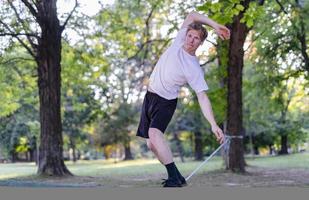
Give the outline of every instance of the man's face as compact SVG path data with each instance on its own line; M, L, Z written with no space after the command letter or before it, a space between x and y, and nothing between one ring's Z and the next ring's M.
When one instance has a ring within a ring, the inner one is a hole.
M186 35L185 42L185 44L184 45L187 50L195 52L195 51L202 43L200 36L200 32L196 30L189 30Z

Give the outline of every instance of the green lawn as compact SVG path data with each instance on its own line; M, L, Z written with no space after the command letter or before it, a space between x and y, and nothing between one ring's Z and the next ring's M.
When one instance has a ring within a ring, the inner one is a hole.
M67 166L72 173L79 176L107 177L120 178L124 176L128 177L129 176L135 177L141 175L146 176L144 175L165 174L165 169L157 160L143 160L124 161L114 163L114 160L79 161L76 163L66 162ZM299 154L295 154L284 156L246 158L246 162L251 166L263 167L275 169L291 169L295 168L300 169L309 169L309 153L301 153ZM15 163L13 164L0 164L0 180L5 180L11 178L15 178L35 175L37 168L34 163ZM207 172L222 169L224 165L220 156L212 159L197 172L200 174ZM185 174L189 174L202 162L189 161L182 163L177 160L176 161L178 168Z
M309 169L309 154L308 152L306 153L301 153L289 155L278 156L268 157L264 157L250 158L246 159L246 160L250 166L251 165L262 167L267 167L280 169L283 168L298 168Z

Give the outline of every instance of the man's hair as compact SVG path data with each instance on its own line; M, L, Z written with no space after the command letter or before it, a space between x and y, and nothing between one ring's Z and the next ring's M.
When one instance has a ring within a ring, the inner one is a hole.
M208 34L207 30L203 27L202 23L196 22L194 22L188 25L187 33L191 30L195 30L200 32L200 38L202 42L206 39Z

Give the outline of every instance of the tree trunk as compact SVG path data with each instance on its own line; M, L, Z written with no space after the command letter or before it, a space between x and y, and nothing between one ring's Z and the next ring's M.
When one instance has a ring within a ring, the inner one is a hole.
M270 144L268 145L269 151L269 155L273 155L273 149L272 144Z
M30 160L32 162L36 162L36 153L37 147L36 140L36 136L32 136L30 139L30 148L29 146Z
M179 152L179 154L181 161L182 162L184 163L185 162L183 152L183 148L181 144L181 142L178 136L177 132L174 131L173 134L174 139L176 143L176 147L178 152Z
M203 160L203 149L202 140L202 136L201 132L197 131L196 133L195 131L195 139L194 137L195 145L195 160L199 161L202 160Z
M304 63L304 67L303 67L307 72L308 75L309 71L309 58L307 48L307 40L306 35L305 20L307 20L302 17L305 15L302 15L298 14L299 18L299 20L300 30L297 30L297 37L300 42L301 52L302 58L303 56ZM298 1L296 0L296 4L297 2L298 6L300 6Z
M16 152L14 151L16 150L12 151L11 151L10 155L11 153L11 162L14 163L18 160L18 156Z
M133 160L134 159L132 155L130 145L130 141L126 141L125 143L124 141L124 151L125 155L124 160Z
M25 161L27 162L31 161L29 159L29 152L27 150L25 153Z
M248 32L248 29L245 24L239 22L244 14L242 12L237 16L235 16L232 24L231 25L231 35L229 47L228 74L228 95L227 128L227 133L230 135L237 136L242 135L243 130L242 123L242 74L244 54L243 46ZM238 172L245 172L245 164L243 152L243 140L235 138L231 140L231 144L229 152L229 160L228 164L227 169ZM248 8L250 0L246 0L242 3L245 8Z
M280 155L284 155L288 154L288 144L287 146L288 140L287 135L281 135L281 148L279 152Z
M76 158L76 147L75 142L73 138L74 137L70 137L70 147L72 150L72 161L75 163L77 159ZM69 155L70 157L70 154Z
M30 157L29 160L31 162L35 161L34 160L34 150L30 148L29 149L28 151L30 156L28 157Z
M257 145L254 145L253 149L254 151L254 155L259 155L260 153L259 154L259 149Z
M72 148L72 152L73 160L74 164L77 160L76 155L76 151L75 144Z
M65 165L63 158L63 144L60 106L61 68L60 64L61 58L61 35L62 31L57 16L56 5L56 1L43 0L40 4L41 9L38 9L39 23L41 30L41 38L40 36L37 52L37 56L36 61L38 65L38 81L40 105L40 125L41 130L40 139L38 173L40 175L61 176L68 175L72 175Z

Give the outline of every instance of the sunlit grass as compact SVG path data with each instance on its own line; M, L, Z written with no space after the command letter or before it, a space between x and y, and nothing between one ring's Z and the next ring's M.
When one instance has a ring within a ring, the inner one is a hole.
M0 164L0 180L5 179L13 178L23 176L33 175L36 174L37 168L34 163L12 163L8 164Z
M264 167L277 168L277 169L284 168L302 168L309 169L309 154L308 152L306 153L301 153L289 155L276 156L264 157L249 158L245 160L247 160L248 164L256 166Z

